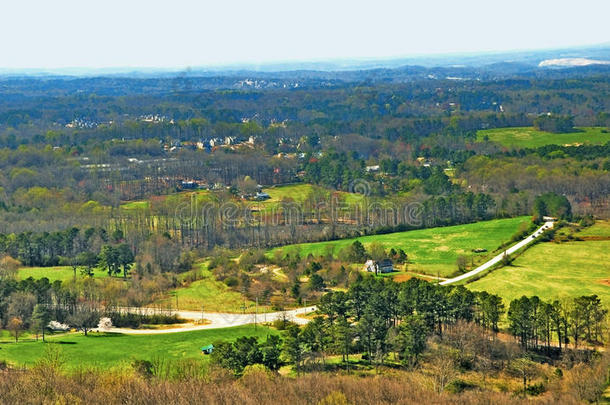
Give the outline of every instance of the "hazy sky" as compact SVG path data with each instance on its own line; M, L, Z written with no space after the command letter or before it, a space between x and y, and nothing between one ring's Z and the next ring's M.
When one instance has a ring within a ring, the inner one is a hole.
M264 0L258 1L220 0L215 2L187 0L160 1L154 0L2 0L0 7L0 68L114 67L179 67L245 63L409 56L420 54L546 48L610 42L610 0L485 0L367 1L319 0L297 1Z

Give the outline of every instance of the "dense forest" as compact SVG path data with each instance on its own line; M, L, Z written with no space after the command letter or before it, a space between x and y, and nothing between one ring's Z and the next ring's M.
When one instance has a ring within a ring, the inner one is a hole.
M609 175L608 145L574 147L553 145L526 149L509 148L475 137L478 129L537 125L542 131L571 131L574 125L609 127L608 78L598 69L584 69L567 81L551 72L534 77L525 75L490 78L481 73L477 80L417 78L402 82L351 80L327 82L313 78L301 87L235 87L236 78L209 87L210 77L163 79L97 78L6 78L0 79L2 99L0 106L0 230L6 234L28 231L64 231L71 227L104 227L109 233L118 227L133 248L157 231L179 236L188 245L211 247L218 245L267 245L325 238L311 221L303 220L313 231L304 233L277 228L267 232L260 243L237 232L249 233L246 226L233 227L227 233L217 224L177 223L176 217L157 222L164 228L152 229L152 219L175 212L184 200L165 198L148 209L126 213L118 208L122 201L145 199L174 192L182 181L194 181L211 187L230 188L229 193L214 193L217 210L243 192L238 184L247 176L264 186L301 182L322 185L330 190L329 195L306 198L314 205L330 201L332 190L359 191L354 185L363 184L371 204L392 201L395 212L413 202L424 204L431 214L415 222L431 225L465 222L483 218L530 214L535 195L552 192L569 198L575 214L607 215ZM369 231L386 226L398 226L407 222L395 213L367 219ZM473 211L469 202L464 210L458 201L476 199L486 202ZM257 217L256 230L269 225L271 219ZM310 208L300 207L303 218L313 215ZM331 232L331 238L347 234L341 230ZM332 214L321 207L321 218ZM202 235L218 234L218 241Z

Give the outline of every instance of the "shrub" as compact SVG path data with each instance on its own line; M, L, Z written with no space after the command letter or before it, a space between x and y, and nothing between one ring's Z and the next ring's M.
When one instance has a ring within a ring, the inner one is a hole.
M127 313L116 313L106 314L112 321L112 325L119 327L138 328L143 324L173 324L184 323L187 321L174 314L170 315L166 314L149 314Z
M145 378L148 378L152 377L153 373L153 365L150 361L144 360L139 360L137 359L132 361L131 365L135 372L139 375Z
M226 285L229 287L234 287L238 285L239 283L238 279L236 277L230 276L231 277L227 277L224 281L225 285Z
M535 396L541 395L542 393L546 392L546 387L541 383L536 383L538 384L533 384L529 386L526 388L526 392L528 395Z
M449 392L455 394L461 393L467 390L471 389L476 388L476 385L465 381L460 379L456 379L449 383L445 389Z
M286 319L277 319L272 322L272 326L276 329L282 331L288 329L288 327L294 325L294 326L298 326L297 324L293 322Z

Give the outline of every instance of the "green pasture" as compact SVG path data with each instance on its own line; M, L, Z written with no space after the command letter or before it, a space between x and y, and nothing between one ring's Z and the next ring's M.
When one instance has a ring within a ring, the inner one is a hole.
M593 144L603 144L610 141L610 134L604 127L581 127L577 128L577 132L557 134L537 130L532 127L513 127L511 128L501 128L485 130L479 130L477 133L477 141L483 141L487 135L489 141L493 141L509 147L528 148L534 148L546 145L554 144L559 145Z
M252 301L245 299L241 293L232 290L222 282L215 279L211 271L207 269L207 263L198 263L193 271L200 272L201 279L186 284L186 286L174 289L169 291L165 298L159 300L154 303L155 306L177 308L180 310L201 311L202 310L210 312L230 312L235 313L244 312L244 306L246 311L252 311L255 305ZM259 306L259 311L264 311L265 307Z
M575 235L579 237L610 237L610 221L606 220L597 220L593 225L578 232Z
M0 344L0 360L19 366L31 366L44 354L45 346L51 344L56 345L61 348L62 355L67 369L75 369L82 366L91 367L110 368L128 364L134 359L145 360L163 359L168 360L191 359L204 359L199 347L219 341L231 341L243 336L253 336L264 339L269 333L275 334L279 332L264 326L245 325L237 327L174 333L141 335L130 335L106 333L91 333L87 336L81 333L73 333L65 335L47 337L48 344L41 341L33 341Z
M72 280L74 276L74 272L72 266L56 266L52 267L23 267L18 269L17 278L21 280L31 277L35 279L48 278L50 282L57 281L55 280L65 281ZM102 269L94 269L94 277L99 278L107 277L108 275L106 271ZM83 277L80 272L80 267L76 272L77 279Z
M271 257L275 255L278 250L283 254L290 253L298 253L302 256L312 255L317 256L324 255L330 252L335 255L342 249L358 240L367 247L373 242L381 243L386 249L395 248L401 248L407 253L409 261L408 267L409 271L434 275L449 276L457 270L456 262L459 255L465 255L471 257L474 264L481 263L493 256L493 252L503 243L509 241L512 235L516 233L522 223L529 221L529 217L514 218L486 221L470 224L426 229L378 235L373 235L356 238L322 242L291 245L270 250L267 254ZM476 254L471 251L478 248L487 249L486 253Z
M495 270L484 277L467 285L471 290L485 290L499 295L504 298L506 303L515 298L525 295L529 296L536 295L544 299L551 299L596 294L602 298L606 304L610 304L610 241L581 241L562 243L540 243L531 247L518 257L511 265Z

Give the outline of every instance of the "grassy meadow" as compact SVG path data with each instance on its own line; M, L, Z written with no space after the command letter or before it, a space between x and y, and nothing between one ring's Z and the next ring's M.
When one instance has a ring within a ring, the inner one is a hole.
M122 203L121 202L120 208L126 210L143 210L148 209L150 205L149 201L143 200L145 201L129 201Z
M596 294L602 298L606 304L610 304L610 241L587 241L585 242L549 243L540 243L528 249L509 266L498 269L482 278L467 285L471 290L485 290L502 296L506 303L523 295L537 295L544 299L549 299Z
M477 132L477 138L480 142L487 136L490 141L497 142L507 147L534 148L551 144L562 145L585 144L603 144L610 141L610 133L601 131L606 129L599 127L583 127L577 128L579 132L557 134L537 130L532 127L514 127L512 128L501 128L485 130L481 130Z
M459 255L472 256L475 264L483 262L492 256L492 252L505 242L509 241L512 235L516 233L522 223L529 221L529 217L514 218L486 221L470 224L426 229L378 235L372 235L356 238L322 242L291 245L270 250L267 255L273 256L278 250L283 253L298 252L302 257L311 254L317 256L329 253L337 254L343 248L358 240L366 247L373 242L381 243L386 248L401 248L407 253L409 260L408 271L443 276L449 276L457 270L456 262ZM487 253L475 254L471 251L478 248L487 249Z
M331 190L320 186L302 183L304 184L297 184L274 187L264 189L264 192L268 193L271 198L269 200L258 202L250 202L255 206L259 207L262 212L271 212L278 209L283 201L290 201L296 203L303 203L308 197L312 195L316 196L316 200L324 199L328 200L332 197L336 198L344 204L362 204L364 197L360 194Z
M582 230L576 233L575 236L587 238L592 237L610 238L610 220L597 220L593 225Z
M176 302L179 310L201 311L203 309L209 312L227 312L238 313L243 311L244 305L249 312L255 305L255 303L244 298L242 294L232 290L222 282L215 279L213 274L207 267L207 263L198 263L193 271L201 272L201 279L186 284L186 286L174 289L168 293L166 298L159 300L154 303L155 306L176 308ZM260 311L266 311L265 307L261 305L258 309Z
M25 267L18 269L17 278L21 280L31 277L35 279L48 278L50 282L57 281L55 280L65 281L72 280L74 276L74 272L72 266L56 266L52 267ZM94 269L94 277L98 278L109 277L106 271L102 269ZM83 277L80 272L80 269L77 269L76 275L78 279Z
M64 335L48 337L46 344L41 341L31 341L15 343L0 343L0 361L4 360L11 364L22 366L32 366L44 353L46 345L53 344L60 347L68 369L74 369L84 366L107 368L119 367L130 363L133 359L144 360L165 359L163 360L200 359L205 358L200 352L200 347L219 341L231 341L243 336L253 336L264 339L269 333L276 334L276 330L261 326L246 325L237 327L196 331L150 335L131 335L104 333L91 333L87 336L81 333L75 333Z

